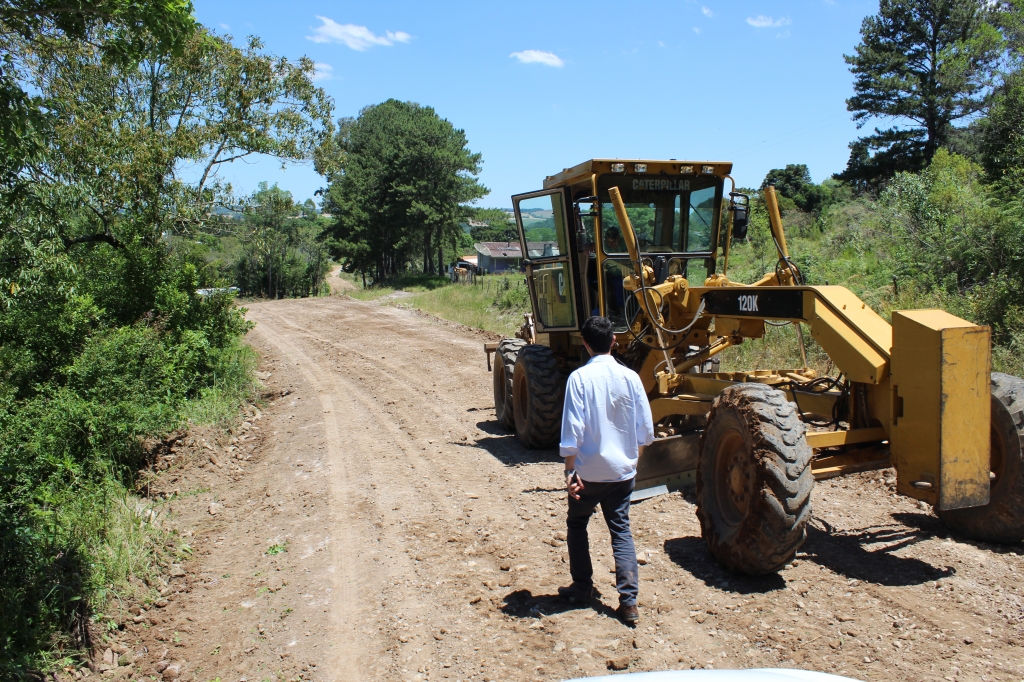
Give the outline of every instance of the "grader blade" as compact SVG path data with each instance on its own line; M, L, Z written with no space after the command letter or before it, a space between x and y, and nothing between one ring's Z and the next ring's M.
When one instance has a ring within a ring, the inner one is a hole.
M646 447L638 462L634 488L631 500L636 501L662 494L694 483L699 450L700 432L687 433L656 439L652 444Z

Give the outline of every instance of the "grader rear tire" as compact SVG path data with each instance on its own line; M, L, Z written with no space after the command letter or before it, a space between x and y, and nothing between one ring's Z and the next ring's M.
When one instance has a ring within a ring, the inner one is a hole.
M534 344L525 346L518 354L513 376L513 413L517 438L526 447L534 449L553 447L559 442L565 387L565 377L561 374L554 354L549 347Z
M712 555L729 570L754 575L776 572L791 560L804 541L811 508L810 499L814 481L810 465L812 452L806 441L804 425L794 404L787 401L783 393L764 384L737 384L727 388L715 399L701 440L696 479L697 511L703 536Z
M520 350L526 346L526 342L520 339L504 339L499 344L495 353L492 373L493 389L496 417L500 425L507 431L514 431L515 427L512 396L513 382L513 372Z
M947 527L973 539L998 543L1018 543L1024 540L1024 449L1021 444L1024 437L1024 380L1007 374L991 373L991 471L994 476L990 482L990 503L984 506L942 511L936 508L936 513Z

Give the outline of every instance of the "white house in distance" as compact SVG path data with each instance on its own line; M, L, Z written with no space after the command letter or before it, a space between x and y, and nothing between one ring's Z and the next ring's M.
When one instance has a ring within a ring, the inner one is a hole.
M520 243L516 241L510 242L490 242L476 243L474 246L477 256L478 265L483 273L494 274L505 272L518 272L522 270L522 264L523 256ZM540 251L547 252L554 246L556 242L530 242L527 247L532 251Z

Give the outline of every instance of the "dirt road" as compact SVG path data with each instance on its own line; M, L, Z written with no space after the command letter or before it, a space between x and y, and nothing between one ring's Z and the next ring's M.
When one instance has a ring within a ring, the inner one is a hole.
M564 500L557 452L525 450L497 428L482 346L486 336L406 310L335 297L258 303L248 306L269 398L258 417L213 445L219 467L207 461L198 439L185 463L166 472L160 485L179 494L166 504L167 523L192 535L195 558L164 590L168 603L133 618L117 641L136 656L130 674L194 680L554 680L606 673L610 661L634 671L672 668L790 666L840 673L861 679L954 680L1024 679L1024 616L1021 601L1024 560L1010 549L981 545L948 536L931 512L895 495L880 472L818 484L812 530L798 560L777 576L755 579L732 576L711 561L701 541L691 496L676 493L635 504L632 515L641 565L641 624L635 631L618 623L608 534L598 514L591 525L601 604L572 609L553 596L568 579L564 538Z

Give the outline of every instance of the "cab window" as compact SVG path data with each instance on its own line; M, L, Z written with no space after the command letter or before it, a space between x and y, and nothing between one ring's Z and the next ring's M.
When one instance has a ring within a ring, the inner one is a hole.
M569 258L569 236L564 191L559 189L513 196L513 204L523 252L527 255L527 279L539 328L543 330L550 329L569 330L578 328L575 290Z
M709 252L711 248L712 228L715 211L715 200L720 182L716 177L622 176L605 176L599 179L600 210L602 229L602 247L606 254L626 254L626 247L622 237L622 230L608 196L610 186L617 186L621 192L630 221L637 235L641 252L650 254L665 253Z

